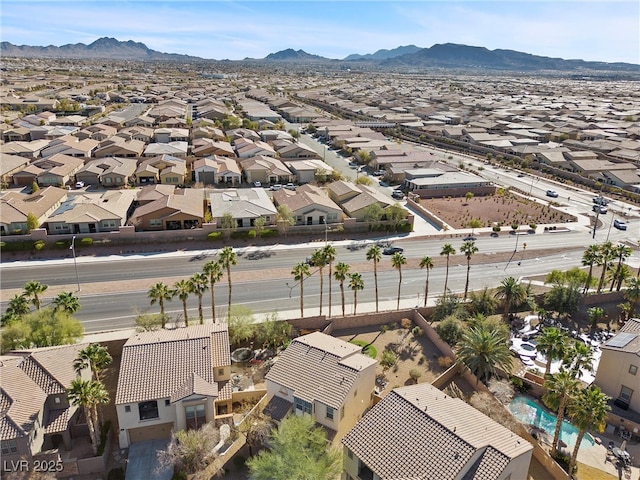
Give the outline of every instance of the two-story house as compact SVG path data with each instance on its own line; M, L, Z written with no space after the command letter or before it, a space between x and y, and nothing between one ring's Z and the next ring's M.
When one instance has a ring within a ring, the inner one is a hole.
M370 406L375 386L375 373L377 361L361 353L361 347L319 332L316 332L294 339L265 376L268 400L265 411L278 421L290 412L297 415L308 414L327 430L329 439L337 441L350 430Z

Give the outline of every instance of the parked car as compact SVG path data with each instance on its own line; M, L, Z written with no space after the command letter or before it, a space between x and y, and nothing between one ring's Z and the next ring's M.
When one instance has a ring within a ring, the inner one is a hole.
M553 198L557 198L559 196L557 192L553 190L547 190L546 193L546 195Z
M391 195L392 197L392 198L401 200L405 198L405 197L404 193L400 190L394 190Z
M389 187L389 184L383 181L379 181L379 185L383 187Z
M360 165L356 162L352 162L354 161L350 162L349 163L349 167L353 169L357 169L359 166Z
M614 226L616 229L623 230L627 231L627 226L626 222L616 219L614 221Z
M597 205L593 205L592 210L595 212L602 214L606 214L608 210L606 206L595 204Z
M76 181L75 188L83 188L85 185L86 184L82 181L78 181L77 183Z
M395 246L391 246L384 248L383 253L383 254L388 255L392 255L396 253L403 253L403 248Z
M475 237L470 235L468 236L463 238L463 241L473 241L477 240L477 237Z
M288 190L294 191L296 190L296 186L292 183L287 183L283 188L287 189Z
M374 177L375 176L383 176L387 173L386 172L385 170L377 170L373 172Z
M274 191L276 191L281 189L284 187L280 184L274 184L273 186L272 184L269 190Z
M260 181L256 181L252 184L254 184L254 187L260 187L262 186Z
M609 200L603 197L599 196L598 197L594 197L592 200L594 204L599 205L607 206L609 204Z

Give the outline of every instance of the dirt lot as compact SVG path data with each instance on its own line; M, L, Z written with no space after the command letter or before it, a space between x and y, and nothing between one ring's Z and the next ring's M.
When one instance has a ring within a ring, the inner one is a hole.
M531 201L517 195L509 193L502 195L475 197L468 200L464 198L438 198L421 201L422 206L446 222L454 229L466 228L472 219L478 219L483 227L489 227L500 222L508 228L514 222L520 225L562 223L576 221L575 217L545 204Z

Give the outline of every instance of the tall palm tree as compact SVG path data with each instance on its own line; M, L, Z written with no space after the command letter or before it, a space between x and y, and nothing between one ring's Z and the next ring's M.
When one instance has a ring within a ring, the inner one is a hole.
M345 302L344 283L348 276L350 266L344 262L340 262L336 265L334 273L334 277L339 283L341 294L341 298L342 316L345 317Z
M583 374L583 370L591 372L593 371L593 353L590 347L580 341L574 341L570 348L566 352L564 360L564 366L570 369L574 376L579 377Z
M96 380L101 381L100 374L105 368L111 364L113 359L105 346L96 343L87 345L84 349L79 351L73 365L75 371L78 373L85 368L90 367L93 374Z
M426 269L426 279L425 284L424 301L424 305L426 308L427 304L429 287L429 278L430 270L434 268L434 263L432 258L428 256L424 256L421 260L419 265L422 270L422 268Z
M399 276L398 290L397 299L397 310L399 310L399 306L401 294L402 276L402 266L406 264L406 257L399 252L397 252L392 255L391 262L392 266L398 270Z
M459 250L466 256L467 261L467 265L466 280L464 294L464 299L468 298L467 297L468 289L469 285L470 269L470 261L473 255L479 251L474 241L465 241Z
M464 332L460 341L457 353L457 359L468 368L476 376L477 381L486 380L497 374L497 367L510 374L512 367L512 358L509 350L505 333L499 330L491 328L482 324L472 327Z
M616 291L620 291L623 285L627 280L633 276L631 269L625 264L622 264L616 271L612 278L613 281L616 282Z
M443 291L443 295L447 295L447 289L449 270L449 265L450 255L455 255L456 251L454 247L450 244L445 244L442 249L440 253L441 256L446 256L446 269L444 287Z
M74 314L80 309L80 305L78 297L74 293L70 292L60 292L52 301L55 310L61 311L65 312L69 314Z
M573 472L581 442L587 430L594 430L601 433L604 429L610 408L608 404L609 397L602 392L597 386L591 386L582 390L569 402L568 411L573 425L578 428L578 434L573 452L571 458L569 468L569 472Z
M378 313L379 299L378 291L378 287L377 266L380 261L382 257L382 251L378 245L374 244L369 247L366 253L366 259L369 261L373 261L374 267L374 281L375 295L376 313Z
M208 278L211 295L212 320L214 324L216 321L215 304L215 284L220 281L224 273L221 265L219 261L213 261L213 260L204 264L203 268L203 272Z
M107 391L102 383L94 380L87 381L78 378L72 381L71 385L67 390L67 395L72 405L80 406L84 410L92 442L93 452L97 455L98 446L100 441L100 426L98 418L98 405L109 403L109 396Z
M303 319L304 317L304 278L310 276L310 270L309 266L306 262L302 262L295 265L290 273L294 276L294 280L300 282L300 314Z
M637 312L637 308L640 301L640 277L630 277L625 283L627 288L624 293L624 297L632 304L632 309L633 313Z
M188 280L183 279L174 283L174 286L172 292L172 297L178 297L182 301L183 305L183 311L185 323L185 326L188 326L188 316L187 301L189 296L191 292L191 285Z
M165 306L165 300L170 301L173 297L170 287L163 282L157 282L150 287L148 293L148 297L150 300L150 304L153 305L157 302L159 304L161 316L162 328L165 328L166 323Z
M349 275L349 288L353 291L354 297L354 302L353 313L355 316L357 309L357 292L364 289L364 282L360 273L353 273Z
M48 285L43 284L37 281L32 280L28 282L24 285L24 293L26 297L31 299L31 301L35 306L38 311L41 305L40 296L43 293L48 289Z
M230 321L231 312L232 290L231 267L237 264L237 255L231 247L224 247L220 253L219 260L222 267L226 270L228 282L228 299L227 320Z
M324 283L323 270L327 263L327 260L324 254L324 249L316 249L311 256L311 262L313 266L318 267L319 277L320 281L319 314L322 315L323 303L323 295Z
M612 276L612 279L609 292L612 292L621 270L623 266L623 261L630 257L632 253L632 249L624 244L620 244L613 247L613 255L618 258L617 266L615 272Z
M332 264L336 257L336 250L332 245L328 244L323 249L323 253L328 265L328 278L329 282L328 303L328 316L331 317L332 307Z
M613 246L611 242L606 242L602 244L601 243L600 248L601 256L599 260L599 264L602 268L601 274L597 289L597 293L599 294L603 287L606 274L609 268L609 263L613 255Z
M601 257L600 247L596 244L592 244L587 248L583 254L582 259L582 266L589 266L587 278L584 286L583 293L586 293L590 287L592 283L593 275L592 277L593 268L594 264L599 264Z
M568 337L560 328L551 327L549 328L545 328L536 339L536 349L545 356L547 362L544 376L547 377L550 373L551 364L553 360L560 360L564 358L568 347Z
M17 317L27 314L30 310L29 303L28 299L25 294L16 294L8 301L7 313L11 313Z
M495 297L503 301L503 315L506 320L508 316L511 308L522 304L527 299L527 290L513 277L506 277L496 289Z
M570 399L578 392L579 382L571 372L565 371L560 371L559 373L546 376L544 385L546 392L543 397L543 401L548 407L557 412L557 417L554 435L551 450L552 454L556 451L566 408Z
M209 280L206 274L199 272L191 276L188 281L190 284L191 292L197 295L198 301L198 312L199 316L200 324L204 324L203 309L203 298L204 294L208 288L208 284Z

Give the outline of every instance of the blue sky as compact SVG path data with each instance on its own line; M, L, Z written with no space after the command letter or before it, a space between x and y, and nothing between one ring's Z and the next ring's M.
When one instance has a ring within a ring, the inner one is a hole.
M103 36L142 42L154 50L218 59L262 58L270 53L289 48L297 49L330 58L343 58L352 53L363 54L410 44L425 48L437 43L458 43L495 49L502 48L546 56L597 61L640 63L640 4L639 0L567 1L538 0L534 1L400 1L396 2L356 0L240 1L209 0L164 2L160 1L76 0L61 2L46 0L3 0L0 14L1 40L20 45L62 45L68 43L89 43Z

